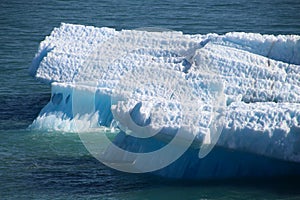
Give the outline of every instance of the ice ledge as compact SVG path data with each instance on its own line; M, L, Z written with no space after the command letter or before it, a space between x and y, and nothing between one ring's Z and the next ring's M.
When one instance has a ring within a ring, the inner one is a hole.
M53 30L50 35L45 38L41 43L29 71L31 75L39 79L48 83L56 81L57 82L71 82L78 71L91 54L95 46L99 46L108 39L114 36L118 35L119 31L111 28L99 28L91 26L77 25L62 23L60 27ZM187 35L181 34L180 38L185 38L187 45L189 41L197 42L200 44L204 41L249 52L266 57L268 59L277 61L281 61L285 63L299 65L300 63L300 36L296 35L281 35L277 36L271 35L262 35L258 33L252 33L233 32L223 35L212 34L202 35ZM156 38L151 38L152 42L162 42ZM171 38L170 44L173 42Z

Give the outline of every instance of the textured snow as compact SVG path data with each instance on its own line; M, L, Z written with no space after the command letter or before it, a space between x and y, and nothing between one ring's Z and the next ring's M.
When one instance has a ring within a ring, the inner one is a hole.
M128 90L128 95L135 95L133 99L122 106L123 110L116 111L118 114L126 116L137 102L160 96L165 102L165 107L172 111L159 122L172 127L180 126L181 106L174 101L167 102L165 100L171 93L167 90L160 89L159 84L150 82L157 77L174 77L164 81L166 89L176 85L172 80L185 80L192 89L177 99L190 98L193 103L186 103L192 114L199 112L201 116L191 116L190 129L196 130L196 137L201 138L201 134L205 134L208 129L207 125L212 119L211 113L212 107L221 105L225 107L223 114L225 118L223 131L217 145L290 161L300 162L300 136L300 36L294 35L263 35L256 33L228 33L224 35L211 34L203 35L187 35L180 32L163 32L159 33L127 30L117 31L110 28L98 28L89 26L62 24L59 28L55 28L41 43L38 51L29 72L38 79L52 85L52 99L30 127L39 129L69 131L78 131L78 125L75 130L73 122L72 93L76 90L82 90L77 83L85 83L86 92L96 91L94 106L95 112L82 119L82 129L99 124L103 126L110 127L112 123L112 116L110 112L110 96L116 89L123 92ZM137 119L142 123L146 123L149 116L147 107L143 106ZM131 71L152 75L147 77L137 74L135 82L126 78L126 73ZM149 66L152 71L147 73L139 71L138 66ZM211 88L215 88L216 94L223 93L225 98L219 96L212 98ZM110 48L109 44L117 38L117 45ZM123 45L130 43L130 47ZM85 106L83 101L80 106ZM147 80L144 84L141 80ZM140 88L135 87L143 84Z

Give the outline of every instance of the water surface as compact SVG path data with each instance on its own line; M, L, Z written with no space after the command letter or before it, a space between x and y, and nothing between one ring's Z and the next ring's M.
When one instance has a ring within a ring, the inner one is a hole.
M38 82L28 75L28 69L41 41L48 35L54 27L58 27L61 22L78 24L91 25L99 27L107 26L119 30L146 27L157 27L171 29L190 34L198 33L205 34L210 32L221 34L232 31L240 31L267 34L300 34L300 2L293 0L283 0L249 1L245 0L199 1L170 1L145 1L129 0L81 1L77 0L67 1L38 1L2 0L0 6L0 125L0 197L4 199L74 199L78 198L89 199L218 199L300 199L298 189L300 185L297 180L289 181L285 179L275 180L249 180L213 182L196 182L167 180L147 175L138 175L126 174L112 170L104 166L92 157L85 149L77 135L73 133L31 131L27 128L50 98L50 87Z

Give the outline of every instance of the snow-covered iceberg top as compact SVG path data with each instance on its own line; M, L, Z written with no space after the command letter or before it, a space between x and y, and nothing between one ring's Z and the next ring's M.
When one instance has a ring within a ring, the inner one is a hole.
M211 34L203 35L189 35L178 32L163 31L157 32L138 30L127 30L117 31L113 29L69 24L62 24L59 28L55 28L52 32L41 44L30 69L30 74L41 80L52 85L52 98L48 105L41 111L40 115L30 127L35 128L57 129L65 131L73 131L72 119L79 113L90 112L97 113L96 124L109 127L114 123L113 117L118 119L119 125L137 132L142 131L127 118L132 117L135 123L141 126L148 126L152 130L164 127L178 128L184 126L187 132L191 131L198 139L208 142L216 142L220 146L259 154L290 161L300 161L300 80L300 35L263 35L255 33L228 33L224 35ZM213 128L220 130L219 120L224 128L220 137ZM218 135L207 140L207 132L213 132ZM85 108L89 101L93 105ZM163 131L167 135L173 131ZM78 98L74 100L75 90ZM153 114L159 119L154 121ZM156 112L150 113L153 107ZM91 120L87 120L90 126Z

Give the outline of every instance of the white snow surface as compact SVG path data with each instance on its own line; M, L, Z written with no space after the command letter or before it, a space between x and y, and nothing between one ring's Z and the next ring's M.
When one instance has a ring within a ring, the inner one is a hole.
M117 31L113 29L62 23L60 27L53 30L51 34L42 41L30 68L30 73L38 79L52 84L52 95L59 93L64 95L64 104L50 102L42 111L40 115L30 127L67 131L72 131L71 115L72 109L65 97L81 85L104 94L112 95L118 93L132 99L125 102L117 114L124 115L138 102L144 102L143 105L147 105L147 99L154 98L160 102L165 102L163 106L154 103L159 112L164 112L158 109L169 109L162 116L163 123L175 127L181 125L182 106L187 106L185 111L194 116L189 116L190 129L199 135L206 134L210 122L214 119L214 115L209 111L221 108L224 116L223 131L218 141L217 145L290 161L300 162L300 35L263 35L256 33L248 33L234 32L223 35L214 34L200 35L189 35L178 32L156 32L128 30ZM148 108L144 106L140 109L141 115L144 119L150 116Z

